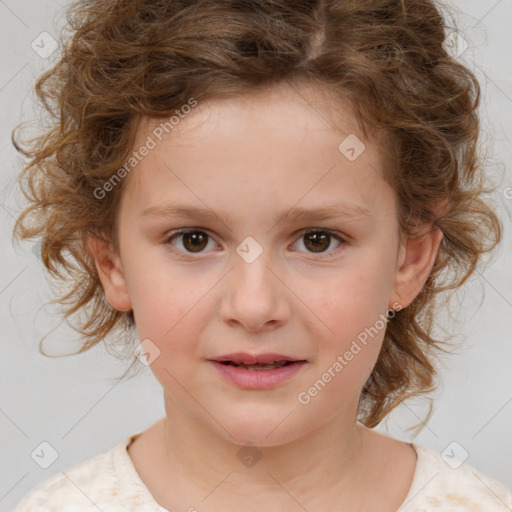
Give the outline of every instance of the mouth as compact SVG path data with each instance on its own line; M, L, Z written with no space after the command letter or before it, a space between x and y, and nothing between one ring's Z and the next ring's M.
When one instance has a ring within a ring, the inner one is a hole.
M238 353L219 357L209 360L220 373L222 377L232 384L240 388L256 390L271 389L283 384L301 371L306 366L307 360L303 359L296 359L288 356L277 354L266 354L252 355L244 353Z
M300 359L283 354L271 353L252 354L239 352L240 353L235 353L227 354L211 359L213 361L225 365L257 370L270 370L290 365L299 362L306 362L306 359Z
M306 362L304 361L291 361L283 360L281 361L276 361L269 363L264 364L262 363L249 364L241 363L237 363L233 361L220 361L218 362L224 365L234 366L239 368L243 368L249 370L271 370L279 368L293 364L297 362Z

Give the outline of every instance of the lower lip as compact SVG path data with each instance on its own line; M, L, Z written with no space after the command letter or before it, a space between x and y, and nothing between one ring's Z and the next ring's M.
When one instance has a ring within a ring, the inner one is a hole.
M304 361L297 361L279 368L267 370L250 370L239 367L224 364L214 361L210 361L218 370L226 380L239 387L246 389L266 389L273 388L281 384L296 374L307 363Z

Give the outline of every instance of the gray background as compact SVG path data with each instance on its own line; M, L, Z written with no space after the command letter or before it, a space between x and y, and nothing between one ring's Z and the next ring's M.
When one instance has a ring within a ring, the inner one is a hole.
M13 248L11 238L14 218L21 205L14 178L22 163L10 142L11 129L20 121L34 119L31 87L36 76L56 60L58 49L47 59L30 46L45 31L57 39L63 20L62 7L67 2L0 0L1 71L0 76L1 133L0 160L2 164L0 195L1 255L2 267L0 279L1 368L0 432L1 440L0 511L11 510L23 495L39 481L69 466L110 448L130 434L143 430L164 415L161 387L149 371L136 379L115 385L109 380L119 375L124 367L100 346L85 354L66 358L48 358L37 353L38 340L53 329L45 343L46 351L57 352L77 350L77 334L66 325L61 325L55 310L45 304L52 296L38 257L33 252L35 240ZM404 440L411 440L441 452L453 449L457 457L467 456L466 463L512 488L512 337L509 329L512 312L512 247L511 230L512 194L512 61L511 0L459 0L448 3L458 9L459 31L470 45L459 58L475 71L483 87L482 114L485 140L494 156L490 170L500 186L493 198L505 227L504 239L499 251L485 272L478 274L453 300L452 317L443 317L443 325L463 344L457 355L445 357L439 364L442 384L434 396L434 415L418 436L406 429L418 423L426 411L426 402L419 399L400 406L377 429ZM53 465L43 470L30 455L43 442L48 442L59 454ZM51 49L48 39L40 53Z

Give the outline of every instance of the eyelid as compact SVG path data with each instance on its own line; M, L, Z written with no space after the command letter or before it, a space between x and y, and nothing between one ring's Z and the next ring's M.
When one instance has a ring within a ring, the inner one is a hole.
M317 253L311 252L305 254L318 255L322 258L327 258L336 255L341 246L348 244L348 238L340 233L326 228L305 228L293 234L294 240L293 246L305 233L326 233L340 242L339 246L327 252L321 252ZM175 237L193 232L201 232L207 234L208 238L216 242L215 238L208 229L196 227L190 227L188 228L182 228L174 230L166 234L164 238L164 244L168 245L172 245L171 242ZM212 251L195 253L189 252L185 252L175 248L173 250L180 256L186 257L194 255L207 254Z
M204 233L208 236L209 240L216 241L215 238L208 229L196 227L189 228L182 228L173 230L165 235L163 241L164 245L168 245L172 247L172 252L176 254L180 257L185 257L194 256L194 254L209 254L206 252L200 252L196 253L190 252L185 252L181 250L174 247L171 242L174 238L188 233L195 232L199 232Z
M344 235L337 231L326 228L305 228L295 233L294 236L296 237L300 235L304 235L305 233L318 232L323 232L327 233L333 237L345 242L348 240L348 237Z
M341 243L337 247L329 251L316 253L312 252L307 252L304 254L313 255L318 255L320 259L326 259L337 256L339 251L343 246L347 244L347 238L338 232L325 228L306 228L294 234L294 239L297 241L301 239L304 234L309 233L325 233L329 234L331 238L337 239Z

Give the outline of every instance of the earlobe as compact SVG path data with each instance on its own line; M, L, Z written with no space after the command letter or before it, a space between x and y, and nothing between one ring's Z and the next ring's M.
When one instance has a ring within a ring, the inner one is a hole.
M430 274L435 262L443 234L441 230L433 225L431 230L416 238L408 238L405 244L401 249L398 265L395 277L395 284L393 292L394 301L400 303L402 309L408 306L421 291Z
M97 271L105 292L106 299L113 308L119 311L130 311L132 307L127 288L124 273L119 255L114 250L113 246L95 237L89 237L87 241L88 248L94 260Z

